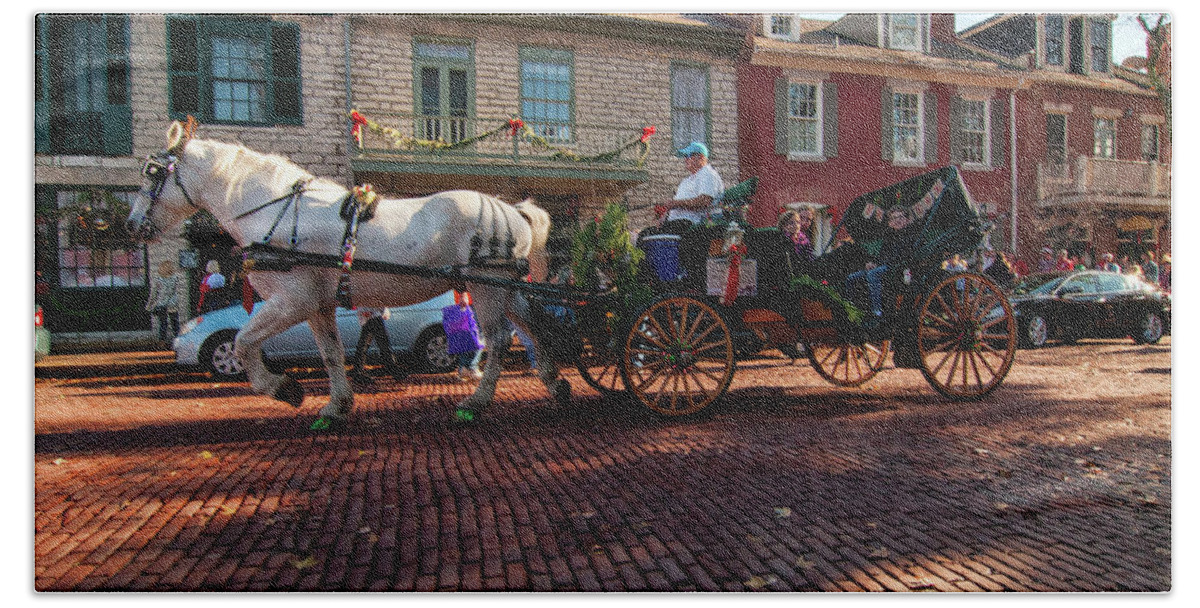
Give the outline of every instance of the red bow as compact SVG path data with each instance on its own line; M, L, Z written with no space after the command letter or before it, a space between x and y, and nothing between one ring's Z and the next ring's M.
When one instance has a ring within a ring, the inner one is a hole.
M523 129L525 125L521 119L517 118L514 118L509 121L508 125L510 129L510 136L516 137L519 131Z
M730 263L726 287L720 301L723 306L727 306L731 305L738 295L740 280L740 268L743 256L747 251L745 245L736 245L730 248Z
M362 146L362 127L368 124L368 120L356 110L352 110L350 116L352 123L352 134L360 148Z
M640 139L641 143L646 143L651 136L655 134L656 130L655 126L647 126L643 128L643 133Z

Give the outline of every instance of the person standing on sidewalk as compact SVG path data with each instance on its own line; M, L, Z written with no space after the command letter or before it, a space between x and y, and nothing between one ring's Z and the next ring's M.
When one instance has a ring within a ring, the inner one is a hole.
M442 309L443 317L443 328L447 338L447 353L457 358L458 365L457 374L461 382L479 381L483 376L479 368L483 345L471 306L471 296L469 292L454 291L455 303Z
M399 366L391 349L389 337L384 322L390 318L390 310L385 308L358 307L356 311L360 325L360 336L356 346L353 365L350 376L356 380L366 383L371 382L371 378L365 372L364 366L368 350L372 341L374 341L386 368L396 381L403 380L407 375Z
M168 260L159 264L158 273L151 287L146 305L146 310L152 312L157 320L159 340L169 345L169 341L177 335L180 327L178 316L178 305L180 288L183 283L183 275L177 272L173 263Z

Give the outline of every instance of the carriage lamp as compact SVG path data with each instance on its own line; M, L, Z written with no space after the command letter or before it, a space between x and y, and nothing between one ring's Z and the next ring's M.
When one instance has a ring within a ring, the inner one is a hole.
M723 250L725 254L730 254L737 248L741 246L744 241L745 230L741 228L736 221L731 221L728 226L725 232Z

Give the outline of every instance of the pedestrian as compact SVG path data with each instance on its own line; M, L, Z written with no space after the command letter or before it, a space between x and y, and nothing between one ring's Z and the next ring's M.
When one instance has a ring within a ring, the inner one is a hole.
M221 273L220 264L215 260L209 260L206 265L206 275L202 278L199 290L199 298L197 304L197 313L203 313L210 309L218 307L219 299L215 292L225 287L226 283L226 279ZM209 306L205 307L207 299Z
M447 353L457 358L457 372L459 380L464 382L481 380L482 374L478 366L481 358L483 345L471 306L471 297L469 292L454 291L455 303L443 308L443 328L447 337Z
M1142 267L1145 278L1147 282L1157 285L1159 282L1159 267L1155 260L1155 255L1153 251L1149 250L1145 250L1142 254Z
M146 305L146 310L152 312L157 321L159 341L166 343L177 335L180 327L178 316L179 291L183 283L183 275L177 271L173 262L167 260L159 264L158 273L151 287Z
M532 340L527 333L518 328L506 319L510 329L511 333L517 337L518 341L522 344L525 355L529 365L529 374L536 374L538 370L537 358L535 348Z
M1162 255L1161 264L1159 267L1159 286L1165 291L1169 293L1171 291L1172 269L1172 259L1170 253Z
M1069 256L1067 249L1061 249L1058 251L1058 255L1054 269L1057 271L1065 271L1067 272L1075 270L1075 263Z
M1040 257L1037 263L1037 272L1052 272L1056 269L1056 265L1054 257L1054 252L1049 246L1041 248Z
M1127 254L1121 254L1118 258L1117 262L1120 267L1124 269L1125 273L1129 273L1131 269L1132 264Z
M1028 264L1024 260L1017 257L1009 258L1003 251L999 254L1004 257L1010 264L1010 266L1017 278L1023 277L1030 274L1030 269Z
M1104 253L1101 257L1101 261L1097 268L1101 270L1118 273L1122 272L1121 266L1114 262L1114 257L1112 253Z
M365 364L368 351L372 342L374 342L386 369L397 381L403 380L407 374L399 365L391 348L385 322L391 317L389 308L357 307L356 312L360 327L360 334L356 347L350 376L356 380L365 383L371 383L372 379L365 371Z

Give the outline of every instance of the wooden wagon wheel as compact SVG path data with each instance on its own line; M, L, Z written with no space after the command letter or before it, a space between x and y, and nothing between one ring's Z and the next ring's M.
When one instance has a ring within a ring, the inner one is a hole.
M610 340L606 340L602 343L598 341L599 336L586 337L581 337L582 345L582 350L576 364L577 368L585 382L606 397L620 393L625 392L625 384L620 369L620 358L613 348Z
M653 411L663 416L683 416L699 412L722 396L732 381L735 365L732 335L726 323L713 308L691 297L667 297L656 302L635 318L625 338L621 366L625 385L631 394Z
M990 279L974 273L958 273L943 279L931 290L921 306L916 328L921 370L928 382L942 394L953 399L976 399L988 394L998 386L1007 374L1014 359L1017 339L1017 330L1012 308L1005 295Z
M815 343L806 345L813 368L826 380L838 386L849 387L859 386L874 377L883 366L890 349L890 340L883 340L878 342L869 342L860 344L844 343Z

